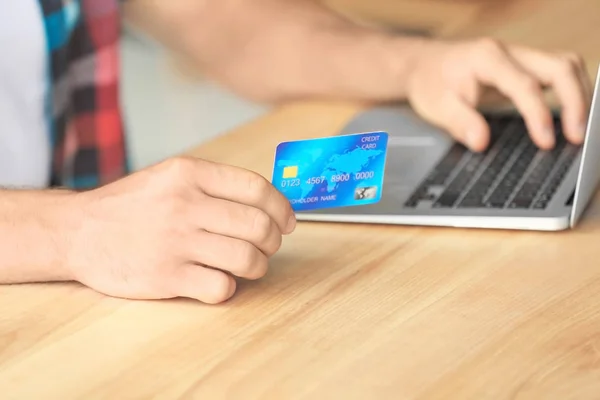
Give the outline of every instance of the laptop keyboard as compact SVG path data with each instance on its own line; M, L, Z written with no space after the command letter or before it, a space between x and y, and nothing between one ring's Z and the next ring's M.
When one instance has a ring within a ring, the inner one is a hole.
M421 201L427 201L433 208L483 208L542 209L546 208L576 157L578 148L565 140L559 118L555 118L556 146L550 151L542 151L534 144L527 133L526 127L522 118L511 116L500 116L488 118L491 130L491 142L486 151L482 153L473 153L462 145L457 143L452 146L443 158L405 204L405 207L417 207Z

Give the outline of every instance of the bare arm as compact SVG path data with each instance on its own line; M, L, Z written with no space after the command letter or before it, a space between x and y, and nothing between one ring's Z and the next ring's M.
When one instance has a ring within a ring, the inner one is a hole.
M133 23L187 56L206 73L246 97L263 101L277 101L303 97L333 97L381 100L405 98L407 73L412 56L423 40L393 36L354 24L312 0L221 0L217 1L193 0L158 1L152 0L132 0L128 5L126 14Z
M371 101L408 100L415 110L428 121L445 129L457 139L476 151L485 149L489 141L489 128L477 109L483 93L492 88L511 100L524 118L533 140L542 148L552 148L555 142L552 117L543 92L546 87L553 88L561 104L565 134L571 142L582 143L591 95L589 76L580 57L574 54L552 53L503 43L487 38L454 42L397 36L359 26L337 15L313 0L175 0L171 1L145 0L131 0L128 16L142 26L147 27L166 43L190 57L206 72L244 96L260 100L276 101L304 97L333 97Z
M251 171L189 157L176 157L134 173L113 183L89 191L75 192L64 190L32 191L0 190L0 284L60 281L77 281L99 292L116 297L139 299L158 299L184 296L209 303L218 303L229 299L236 290L236 278L259 279L268 271L268 259L280 249L283 236L294 232L296 221L291 205L265 178Z
M46 191L12 190L0 190L0 283L18 283L48 281L61 281L73 279L70 273L65 267L66 263L66 251L70 231L74 230L77 223L77 219L74 210L68 207L69 199L74 195L67 191L50 190Z

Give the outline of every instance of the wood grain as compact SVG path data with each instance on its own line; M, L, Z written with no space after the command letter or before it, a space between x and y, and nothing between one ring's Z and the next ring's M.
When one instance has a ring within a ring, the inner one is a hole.
M599 399L600 391L600 199L596 198L581 224L575 231L555 233L518 232L302 223L295 234L287 238L264 279L253 282L240 281L239 293L224 305L210 306L187 300L134 302L106 297L75 284L0 286L0 398L5 399L500 399ZM510 1L494 23L481 29L481 16L476 7L493 7L492 2L429 0L429 13L434 15L434 5L444 10L469 10L471 16L452 32L486 33L539 45L580 49L590 63L598 61L600 30L597 1ZM272 113L189 152L197 156L249 168L269 176L275 145L283 140L332 134L361 108L361 104L306 102L282 106ZM407 18L401 7L406 1L386 3ZM383 12L376 0L369 1L374 14ZM347 2L350 12L359 7L359 1Z

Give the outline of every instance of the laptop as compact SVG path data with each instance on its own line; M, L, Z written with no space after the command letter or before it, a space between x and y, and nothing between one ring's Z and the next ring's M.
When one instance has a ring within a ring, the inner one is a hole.
M409 106L376 107L359 114L344 127L340 134L375 131L387 131L389 135L386 169L381 200L377 204L298 212L296 219L306 221L384 224L549 231L565 230L575 227L596 191L600 175L600 72L599 68L583 146L575 146L566 141L562 134L560 114L553 115L557 139L554 149L546 151L537 148L528 135L523 119L514 111L487 111L485 116L490 126L492 139L486 151L481 153L472 152L452 139L447 133L429 124L415 114Z

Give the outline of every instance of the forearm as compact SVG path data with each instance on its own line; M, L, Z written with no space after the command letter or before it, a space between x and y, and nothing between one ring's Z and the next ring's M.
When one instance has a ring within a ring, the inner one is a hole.
M134 22L143 27L152 27L154 34L193 60L204 72L248 97L268 101L302 97L335 97L381 100L402 99L406 92L406 78L414 56L423 40L393 36L376 30L356 25L315 2L306 0L257 0L250 2L242 0L160 2L147 0L138 0L132 4L129 14Z
M71 280L71 276L66 267L66 258L69 235L76 223L73 212L68 205L72 193L65 191L58 191L0 190L0 284Z

